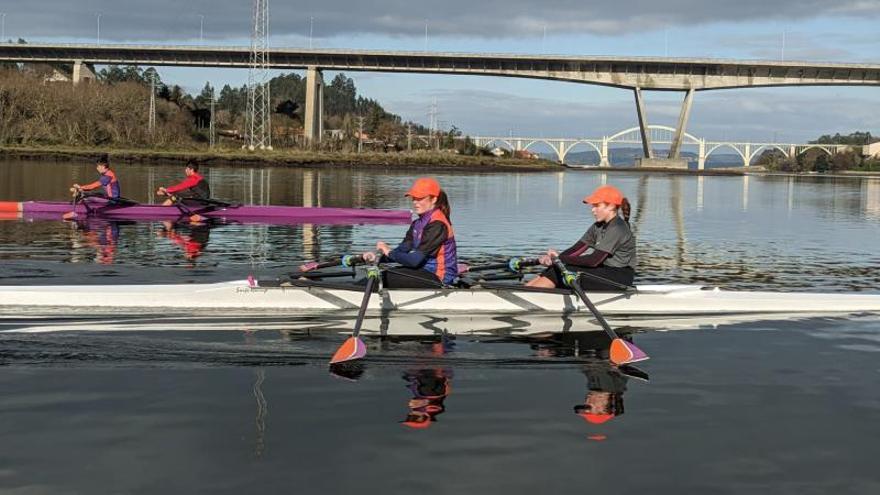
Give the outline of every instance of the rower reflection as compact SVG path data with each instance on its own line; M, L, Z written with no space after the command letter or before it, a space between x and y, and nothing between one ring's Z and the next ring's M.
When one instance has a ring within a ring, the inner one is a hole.
M587 382L587 389L582 403L574 406L574 413L593 425L600 425L624 414L624 396L629 378L635 378L648 381L648 374L632 365L613 365L608 358L608 347L611 341L605 334L593 333L571 333L559 334L543 343L533 343L533 348L539 356L554 357L569 357L573 356L586 358L581 368ZM604 435L591 435L592 440L604 440ZM632 336L621 333L622 338L631 341Z
M82 247L87 247L95 250L96 255L93 261L105 265L113 264L120 234L120 225L125 224L130 224L134 222L126 222L105 220L89 217L85 217L71 222L75 233L72 242L74 251ZM73 259L74 262L82 260Z
M194 261L203 254L205 247L209 241L210 231L212 227L211 222L201 222L173 223L168 221L164 221L162 230L157 232L157 237L168 239L183 250L184 256L188 261Z
M407 404L409 410L406 417L401 423L409 428L418 429L426 429L439 420L436 418L445 411L444 401L451 392L452 371L445 368L432 368L426 369L408 370L403 373L402 377L407 383L407 387L413 395Z

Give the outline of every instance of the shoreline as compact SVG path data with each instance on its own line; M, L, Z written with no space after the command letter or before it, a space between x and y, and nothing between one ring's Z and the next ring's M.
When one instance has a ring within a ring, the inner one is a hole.
M464 155L438 152L396 153L379 153L375 152L355 153L294 150L276 150L260 153L231 149L210 150L188 149L171 150L78 148L56 146L34 147L0 146L0 160L9 160L70 162L93 159L100 154L107 153L112 163L146 163L179 165L192 158L206 165L223 167L258 166L317 168L343 166L347 167L429 169L441 171L496 172L542 172L566 170L605 173L625 173L712 176L745 176L750 175L771 176L861 178L880 178L880 171L843 170L827 173L799 173L771 171L760 166L744 167L728 167L698 170L660 167L638 168L632 166L602 167L595 165L566 165L544 160L533 160Z
M59 162L68 162L93 159L104 152L109 155L111 163L145 163L182 165L186 160L194 159L205 165L227 167L264 165L282 167L312 167L317 168L335 166L382 168L395 167L418 168L430 168L436 170L461 170L487 172L541 172L559 170L564 166L545 160L532 160L462 155L450 153L378 153L374 152L358 153L307 151L275 150L261 153L226 149L214 151L204 150L186 150L114 149L52 147L0 147L0 160L18 159L25 161L48 160Z

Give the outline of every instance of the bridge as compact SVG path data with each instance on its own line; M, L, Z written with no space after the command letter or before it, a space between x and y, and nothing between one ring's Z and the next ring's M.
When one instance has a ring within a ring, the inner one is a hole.
M512 151L530 151L533 147L543 144L550 147L555 152L560 163L565 163L568 154L579 145L583 148L594 150L600 157L599 167L610 167L609 145L620 144L642 144L640 127L633 127L608 136L597 138L555 138L471 136L470 139L479 147L502 147ZM742 160L742 166L749 167L752 161L766 150L776 150L787 158L793 158L813 149L821 150L830 156L854 148L848 145L754 142L710 141L685 132L682 144L696 146L698 152L697 161L698 169L703 170L708 157L719 150L734 151ZM656 125L648 125L648 132L653 144L672 144L675 137L676 129L668 126ZM423 140L428 138L420 136Z
M640 141L646 158L654 158L648 121L642 90L680 91L685 93L677 126L671 139L669 158L679 157L695 92L720 89L783 86L880 86L880 65L783 61L752 61L699 58L558 56L538 55L485 54L283 48L269 50L269 67L277 69L305 69L307 84L305 131L308 140L319 141L322 135L323 70L451 74L530 78L611 86L633 91L639 123ZM113 45L25 44L0 43L0 62L73 64L73 82L94 77L93 65L125 64L162 66L215 67L247 68L250 64L250 47Z

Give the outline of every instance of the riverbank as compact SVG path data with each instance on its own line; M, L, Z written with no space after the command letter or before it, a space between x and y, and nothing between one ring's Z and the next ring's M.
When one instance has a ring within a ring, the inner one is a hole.
M138 149L114 149L50 146L40 147L0 147L0 159L12 159L69 162L91 160L103 153L108 153L112 164L145 163L170 164L181 164L190 158L211 166L272 166L319 167L331 166L370 167L386 167L429 168L436 170L452 169L485 172L499 171L508 172L512 171L521 172L559 170L562 166L551 161L502 158L491 156L473 156L442 152L356 153L296 150L278 150L255 152L233 149L190 149L168 150Z

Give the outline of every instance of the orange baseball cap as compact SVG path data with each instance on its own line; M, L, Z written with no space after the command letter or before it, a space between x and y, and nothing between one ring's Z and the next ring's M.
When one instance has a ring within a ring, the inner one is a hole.
M624 196L616 187L608 185L603 185L594 190L591 195L588 196L583 199L583 203L590 204L606 203L618 206L622 204Z
M430 196L438 197L441 190L439 183L434 179L425 177L426 178L420 178L415 181L413 185L405 195L418 199Z
M579 413L578 415L585 419L588 422L594 424L601 424L606 422L614 418L616 416L613 414L606 414L588 413Z

